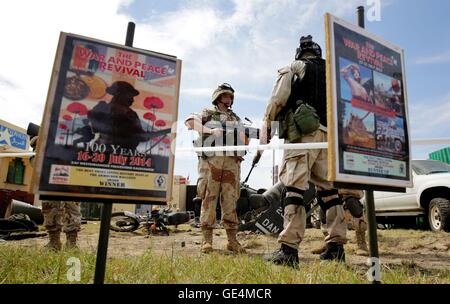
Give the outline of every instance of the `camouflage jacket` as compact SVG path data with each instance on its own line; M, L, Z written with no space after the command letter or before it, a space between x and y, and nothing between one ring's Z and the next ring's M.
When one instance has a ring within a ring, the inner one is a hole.
M188 116L185 121L193 119L201 121L202 125L206 126L212 129L215 128L220 128L237 126L241 126L241 119L231 109L225 112L220 110L216 105L212 107L203 109L200 113L193 113ZM244 145L243 140L234 132L224 131L224 137L218 138L209 134L203 134L194 142L194 146L199 147L227 146L234 145ZM238 152L209 152L199 153L199 155L204 156L242 156L246 154L243 150Z

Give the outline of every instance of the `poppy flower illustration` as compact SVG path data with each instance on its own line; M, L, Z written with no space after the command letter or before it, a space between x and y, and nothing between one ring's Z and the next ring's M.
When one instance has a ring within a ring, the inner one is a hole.
M155 126L159 127L163 127L166 126L166 122L163 120L158 120L155 122Z
M164 102L159 98L155 96L151 96L153 97L146 97L144 101L144 106L148 109L160 109L164 107Z
M156 116L152 113L150 112L148 112L143 115L144 119L151 121L155 121L156 120Z

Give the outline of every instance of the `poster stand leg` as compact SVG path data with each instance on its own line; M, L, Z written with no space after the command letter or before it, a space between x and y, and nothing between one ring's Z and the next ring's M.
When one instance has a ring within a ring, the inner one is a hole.
M109 232L111 219L112 209L112 203L104 202L102 208L101 223L97 253L95 273L94 284L103 284L104 282L106 264L107 256L108 243L109 239ZM133 22L129 22L128 24L125 45L131 47L133 46L134 35L135 29L135 25Z
M373 284L381 284L381 279L380 266L378 249L377 232L377 227L375 211L373 189L368 188L365 192L365 196L366 208L368 224L369 246L369 277L372 281ZM365 28L365 11L364 6L359 6L357 9L357 16L358 24L361 28Z
M109 235L110 224L112 211L112 203L103 203L101 215L101 223L99 237L97 252L95 271L94 284L103 284L104 282L107 254Z
M381 278L378 247L377 234L377 227L375 211L373 190L366 190L365 193L366 210L367 214L368 225L369 247L369 262L370 266L369 271L369 276L373 284L380 284L381 282L380 276Z

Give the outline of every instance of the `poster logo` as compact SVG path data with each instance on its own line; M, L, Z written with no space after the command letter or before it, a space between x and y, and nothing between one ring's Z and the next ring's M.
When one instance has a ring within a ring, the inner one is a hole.
M53 184L69 184L70 168L69 166L56 165L52 165L51 168L50 179L50 183Z
M166 184L166 180L164 176L160 175L155 178L155 186L159 188L165 188Z

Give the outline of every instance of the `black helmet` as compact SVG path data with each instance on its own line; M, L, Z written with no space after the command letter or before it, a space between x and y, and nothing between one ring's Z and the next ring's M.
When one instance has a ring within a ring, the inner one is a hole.
M307 35L309 36L302 36L300 39L300 44L296 51L296 54L295 59L298 60L302 57L304 53L309 52L313 53L316 57L322 58L322 51L320 46L312 40L312 35Z

